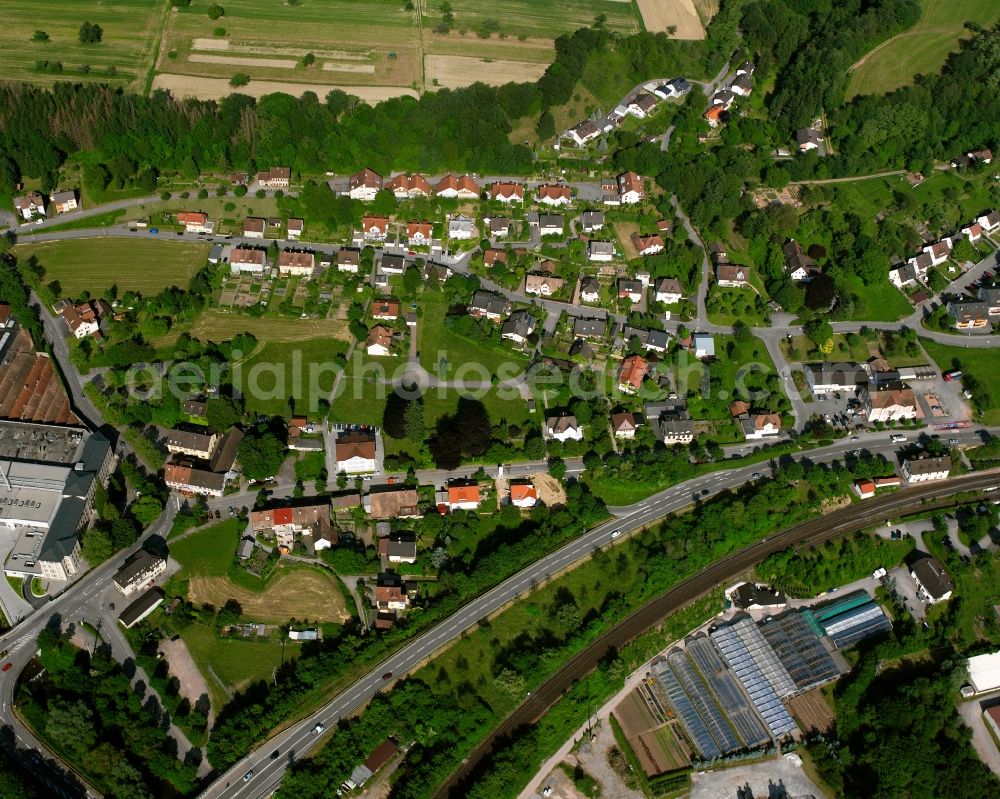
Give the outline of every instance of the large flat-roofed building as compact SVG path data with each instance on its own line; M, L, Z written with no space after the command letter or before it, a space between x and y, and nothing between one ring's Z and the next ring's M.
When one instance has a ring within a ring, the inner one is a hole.
M969 658L967 663L971 686L977 694L995 690L1000 687L1000 651L992 653L979 655Z
M46 462L40 459L20 459L0 455L0 526L14 531L18 534L4 568L6 575L26 578L35 577L63 581L78 573L82 558L78 536L93 520L93 500L97 483L106 485L116 462L111 442L101 434L79 430L79 441L71 460L66 459L66 449L57 446L53 454L63 462ZM22 435L45 435L38 425L22 425L17 432ZM58 427L52 434L58 444L66 441L64 429ZM2 424L3 432L10 438L9 424ZM31 455L41 455L37 442Z

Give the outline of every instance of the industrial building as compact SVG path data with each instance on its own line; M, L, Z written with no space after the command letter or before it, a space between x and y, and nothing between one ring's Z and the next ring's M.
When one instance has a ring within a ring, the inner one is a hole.
M967 664L969 675L969 682L975 694L979 694L995 690L1000 688L1000 651L992 653L980 655L969 658Z

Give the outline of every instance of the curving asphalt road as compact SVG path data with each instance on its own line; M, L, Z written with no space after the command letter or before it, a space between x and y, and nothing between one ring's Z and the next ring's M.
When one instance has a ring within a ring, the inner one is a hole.
M670 488L634 505L610 509L615 518L590 530L549 555L523 569L413 640L312 714L278 734L230 768L201 794L202 799L256 799L267 796L277 787L291 760L303 757L315 747L321 738L312 732L316 724L321 723L328 729L340 719L356 711L392 681L418 668L440 649L485 618L526 594L549 577L574 566L597 548L612 544L614 530L621 530L623 535L643 528L691 504L695 497L703 499L752 481L754 472L769 472L766 462L705 475ZM843 440L830 447L801 454L796 460L827 462L843 458L854 449L891 456L898 446L889 441L890 432L866 435L863 441ZM969 430L954 434L962 443L980 443L977 432ZM880 505L868 503L860 506L866 515L875 512ZM920 491L940 490L942 485L953 486L950 482ZM906 433L909 442L916 440L917 432ZM253 776L244 783L243 776L252 770ZM393 676L387 680L382 678L387 672ZM912 488L905 496L914 496Z

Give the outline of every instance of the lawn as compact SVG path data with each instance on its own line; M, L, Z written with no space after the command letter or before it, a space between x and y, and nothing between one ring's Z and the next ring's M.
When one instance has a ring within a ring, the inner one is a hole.
M228 691L235 691L253 682L271 679L275 668L282 663L282 645L272 640L256 642L231 639L220 639L213 628L200 623L193 623L184 629L182 636L199 670L204 677L208 686L213 708L222 708L228 700ZM294 655L295 646L286 646L286 657Z
M764 324L767 309L765 302L758 293L749 288L721 287L712 283L706 302L706 308L710 322L722 325L732 325L739 320L752 327Z
M960 368L964 374L970 376L983 386L990 399L988 406L982 416L982 421L987 424L1000 424L1000 349L986 348L969 349L940 344L929 339L921 339L921 343L927 353L943 371Z
M14 248L13 252L21 260L34 254L45 269L44 282L58 280L61 285L61 294L74 297L87 290L94 296L101 296L114 284L120 292L138 291L147 297L173 285L186 287L190 279L207 261L208 245L148 239L90 238L21 245Z
M43 5L33 0L7 0L4 4L4 25L0 35L0 72L6 80L21 80L44 84L68 80L76 81L89 80L126 86L133 90L143 91L169 5L162 0L52 0ZM79 28L85 20L100 25L103 30L103 38L100 44L81 44L78 39ZM52 73L36 70L37 61L62 62L63 73ZM36 30L47 32L49 41L38 42L32 40Z
M923 15L913 27L871 51L852 72L847 95L883 93L911 83L916 74L936 74L944 63L948 53L957 49L959 39L973 35L964 27L965 21L973 21L988 29L1000 16L1000 5L994 0L922 0Z
M292 346L287 342L267 341L250 356L233 365L233 383L242 387L248 408L262 414L275 415L286 414L289 409L289 399L293 397L296 413L315 414L319 409L319 400L328 400L337 373L343 368L334 361L336 354L347 352L346 342L332 337L300 339Z
M185 578L192 575L211 576L225 576L233 559L241 530L245 526L235 519L230 519L211 526L204 530L190 535L169 545L171 557L182 565L182 571L178 573L177 578Z
M828 355L822 355L815 351L815 344L805 335L795 336L790 339L782 339L781 348L787 359L794 362L835 361L846 361L862 363L868 360L870 356L865 341L860 335L856 334L849 340L847 335L838 333L833 336L833 351Z
M440 379L452 379L461 372L460 377L469 380L482 380L497 372L501 366L505 366L504 377L512 377L523 371L528 362L525 356L511 346L502 346L498 343L477 341L457 334L445 328L444 319L447 309L443 302L424 293L420 303L422 312L418 324L418 344L422 366Z

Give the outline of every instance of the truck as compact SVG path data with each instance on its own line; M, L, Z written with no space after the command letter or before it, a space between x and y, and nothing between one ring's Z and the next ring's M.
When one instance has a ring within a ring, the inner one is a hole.
M943 378L946 382L950 382L962 377L962 371L955 369L944 373Z

